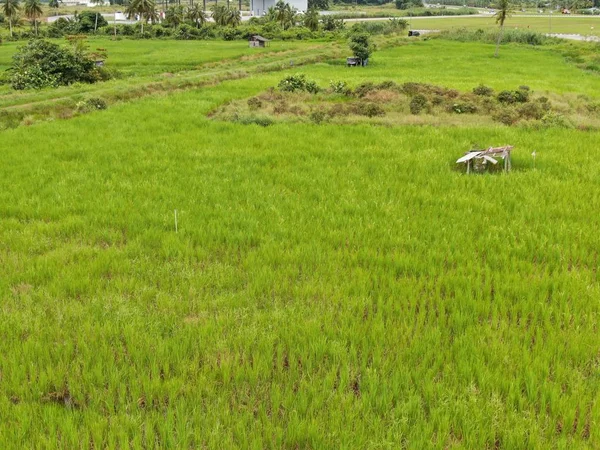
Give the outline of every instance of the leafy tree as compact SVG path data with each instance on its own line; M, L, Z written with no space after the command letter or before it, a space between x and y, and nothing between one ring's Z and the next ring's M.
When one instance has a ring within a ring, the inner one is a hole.
M34 27L36 36L37 36L38 32L38 28L37 24L38 22L38 18L42 16L43 12L40 0L26 0L24 6L24 11L26 16L32 23Z
M47 41L35 39L30 41L27 45L19 48L17 53L13 57L11 81L13 88L19 90L24 89L48 87L71 84L75 82L81 82L92 83L101 79L101 72L95 65L94 61L83 48L69 49Z
M349 46L354 56L362 62L368 59L374 50L374 47L371 41L369 33L364 32L361 31L350 34Z
M494 57L498 57L499 51L499 46L502 39L504 29L504 25L505 21L510 15L511 11L511 7L510 0L499 0L497 4L498 12L494 15L496 22L500 26L500 30L498 36L496 49Z
M69 33L89 33L93 31L98 27L102 27L108 25L108 23L104 17L96 12L90 10L86 10L74 16L74 24L65 31Z
M19 0L3 0L2 5L0 9L9 22L10 36L13 37L13 30L12 25L16 20L20 9Z
M186 16L187 19L193 22L196 26L198 28L205 24L206 20L206 15L203 9L197 4L193 4L188 10Z
M148 20L155 21L157 16L156 11L156 5L154 0L132 0L129 4L125 10L128 18L131 18L138 15L141 22L141 32L143 35L143 31L144 23L148 23Z
M62 0L49 0L48 6L53 9L58 9L60 5L61 2L62 4Z
M329 4L329 0L308 0L308 9L324 10L328 10L330 6Z
M317 31L319 27L319 12L314 8L309 8L306 12L303 18L303 25L312 31Z

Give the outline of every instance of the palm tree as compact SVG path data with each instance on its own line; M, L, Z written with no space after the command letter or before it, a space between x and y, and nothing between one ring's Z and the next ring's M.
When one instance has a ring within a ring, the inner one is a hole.
M167 9L165 13L165 22L170 26L174 27L178 27L184 20L186 15L184 6L172 6Z
M157 16L155 8L155 0L132 0L125 10L127 14L128 18L133 17L138 14L141 22L141 32L143 35L143 29L144 23L148 21L148 20L155 21Z
M494 16L496 19L496 23L500 25L500 30L498 36L496 49L494 57L498 57L499 50L499 46L502 38L504 27L505 20L510 16L511 11L511 7L510 0L499 0L498 4L498 11Z
M236 27L241 24L242 19L241 18L241 11L237 9L229 8L227 14L227 24L232 27Z
M221 5L215 4L211 9L213 19L216 24L220 26L227 26L227 17L228 9L225 5Z
M40 0L26 0L25 2L24 11L27 18L32 21L35 31L36 37L38 34L37 19L42 16L43 12Z
M283 29L286 30L293 26L296 21L296 14L295 10L291 7L289 3L286 3L282 0L278 0L274 8L275 16L275 20L280 23Z
M186 18L196 24L197 28L200 28L206 21L206 15L202 8L198 4L194 4L188 9Z
M304 26L312 31L317 31L319 27L319 13L317 9L313 7L307 10L304 16L303 21Z
M20 11L19 0L4 0L0 9L9 22L10 36L13 37L13 30L12 26L13 22L16 19L19 9Z
M98 5L102 5L104 2L104 0L91 0L92 5L93 4L97 7ZM97 29L98 17L99 14L97 10L96 12L95 19L94 33L96 33Z

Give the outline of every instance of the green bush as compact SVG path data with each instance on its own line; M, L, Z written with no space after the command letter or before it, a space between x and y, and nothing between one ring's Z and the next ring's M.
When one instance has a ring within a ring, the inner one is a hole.
M313 94L319 92L319 88L315 81L307 80L305 74L294 74L286 77L278 83L278 87L281 91L290 92L302 91L306 91Z
M247 103L250 110L256 110L261 108L262 106L262 102L259 98L255 97L251 97L253 98L248 99Z
M417 115L422 112L425 108L427 108L428 103L427 99L424 95L420 94L416 94L412 99L409 106L411 114L416 115Z
M104 77L100 69L96 67L95 63L84 51L61 47L56 44L42 40L32 40L26 46L20 47L13 57L13 62L11 80L12 87L17 90L30 89L37 89L71 84L75 82L92 83L98 81Z
M309 118L313 123L318 124L322 123L325 120L326 116L325 112L324 112L320 110L314 110L309 114Z
M77 103L77 111L81 113L85 113L98 110L103 110L107 109L107 104L103 99L97 98L91 98L84 101Z
M374 103L369 102L367 103L358 103L355 108L355 112L360 115L368 117L385 116L385 110L380 106Z
M330 81L330 88L333 93L344 95L350 95L352 91L350 89L345 81L332 81L334 80Z
M375 85L371 82L364 82L355 88L354 93L355 96L361 98L368 94L370 92L376 90Z
M450 111L457 114L472 114L476 113L478 109L476 105L475 105L471 103L465 102L463 103L455 103L451 106Z
M494 92L493 89L482 84L481 84L473 89L473 93L476 95L483 96L492 96Z

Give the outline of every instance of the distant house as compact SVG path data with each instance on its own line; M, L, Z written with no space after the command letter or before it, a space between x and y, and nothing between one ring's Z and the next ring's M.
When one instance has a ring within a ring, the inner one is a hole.
M270 7L274 7L278 0L250 0L250 8L253 16L263 16L267 11ZM294 8L298 11L304 13L308 8L308 0L287 0L286 3L289 3L292 8Z
M264 47L268 46L269 40L259 35L254 35L249 38L249 47Z

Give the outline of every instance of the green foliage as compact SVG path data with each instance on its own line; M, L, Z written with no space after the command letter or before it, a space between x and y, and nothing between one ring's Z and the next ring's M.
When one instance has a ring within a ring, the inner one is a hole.
M87 10L78 14L75 18L75 26L69 29L69 33L88 33L93 32L96 26L96 20L97 22L97 27L100 28L108 25L107 21L102 15L92 11Z
M341 19L331 15L323 16L321 19L323 30L333 32L344 30L345 26L343 19Z
M317 31L319 28L319 11L314 8L309 8L304 15L303 22L304 26L312 31Z
M482 96L486 96L488 97L493 95L494 91L493 89L482 84L481 84L473 89L473 93L476 95Z
M358 31L350 34L349 41L349 45L350 49L355 57L363 61L367 60L374 50L374 46L368 33Z
M308 10L313 9L318 11L321 10L329 10L330 7L329 0L308 0Z
M103 99L99 98L89 98L88 100L82 101L77 104L77 111L80 113L86 113L94 111L103 110L107 109L107 103Z
M293 75L290 75L286 77L279 82L278 87L281 91L287 92L291 92L304 91L311 93L317 93L319 89L315 81L311 80L307 80L305 74L297 74Z
M428 107L428 102L426 97L422 94L417 94L411 99L409 107L411 114L418 115Z
M333 93L344 95L350 95L352 92L348 85L345 81L332 81L334 80L330 81L330 88Z
M397 9L404 10L417 7L421 7L421 9L424 5L422 0L395 0L395 5Z
M32 40L27 45L20 48L13 58L11 81L12 87L17 90L30 89L38 89L46 87L55 87L61 85L66 85L76 82L92 83L101 79L102 75L92 59L83 52L69 49L44 40Z

